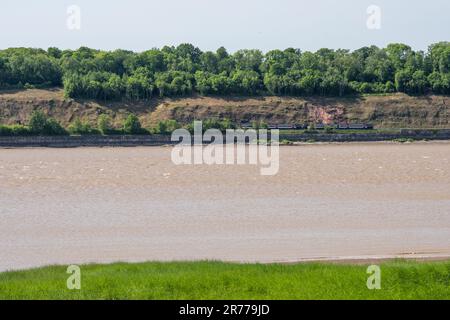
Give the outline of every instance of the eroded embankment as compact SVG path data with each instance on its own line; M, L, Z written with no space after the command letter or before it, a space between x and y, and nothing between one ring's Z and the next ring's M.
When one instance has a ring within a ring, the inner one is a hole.
M450 98L446 96L438 96L434 95L415 97L399 94L383 96L369 96L338 98L314 97L274 97L270 96L260 97L205 97L199 96L179 98L156 98L145 101L133 102L125 101L107 102L103 101L66 99L62 89L42 90L31 90L0 92L0 123L5 124L27 123L33 110L41 110L67 127L77 117L96 126L98 114L109 114L115 127L120 127L126 115L131 112L138 115L143 126L148 127L161 120L174 119L184 125L195 119L226 118L236 122L247 121L263 121L267 123L280 124L310 123L319 122L327 123L338 122L369 122L380 128L450 128Z

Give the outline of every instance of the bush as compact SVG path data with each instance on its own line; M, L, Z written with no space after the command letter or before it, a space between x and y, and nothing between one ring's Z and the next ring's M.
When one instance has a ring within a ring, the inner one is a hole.
M67 132L55 119L51 118L48 118L46 122L43 133L49 135L65 135L68 133Z
M12 131L10 127L9 126L1 125L0 126L0 136L10 136L12 135Z
M220 122L220 126L221 130L226 131L224 130L231 129L236 129L236 125L229 119L225 119L221 121Z
M33 111L29 123L29 127L31 132L37 134L42 134L44 131L46 126L47 120L47 116L41 111Z
M111 120L109 116L105 114L103 114L99 116L97 122L97 128L100 133L104 135L112 132Z
M32 134L27 126L19 125L9 125L11 126L5 125L0 125L0 136L24 136Z
M142 129L141 124L138 117L134 114L130 114L125 120L123 124L123 129L124 133L129 134L141 134L146 132Z
M222 131L224 131L227 129L234 129L235 127L233 123L229 119L219 120L209 119L203 122L203 128L205 131L211 128L218 129ZM260 124L263 125L264 125L262 121Z
M78 118L74 120L74 121L69 127L68 129L71 134L79 135L88 134L97 134L98 132L97 130L92 128L90 124L87 122L83 122Z
M26 136L31 134L31 129L30 131L29 127L21 125L11 125L13 126L9 126L9 128L11 131L13 136Z
M67 134L66 130L53 118L49 118L41 111L34 111L31 116L29 123L29 132L33 134L44 135L63 135ZM16 132L20 132L24 133L23 128L15 128Z
M152 133L161 134L170 134L175 130L179 128L180 128L180 126L176 120L162 120L161 122L160 120L156 126L157 127L152 128L151 131Z

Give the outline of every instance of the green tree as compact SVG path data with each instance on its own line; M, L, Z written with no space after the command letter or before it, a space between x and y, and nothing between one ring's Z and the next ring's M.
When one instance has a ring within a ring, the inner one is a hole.
M261 87L262 83L259 75L256 71L250 70L237 70L232 74L233 88L234 92L247 95L251 95L256 94Z
M355 93L380 93L397 91L415 94L424 94L430 92L448 94L448 82L450 71L450 41L431 44L427 52L415 51L408 45L395 43L383 48L372 46L364 47L351 52L347 50L334 50L323 48L315 52L302 52L298 49L272 50L264 54L258 50L240 50L230 55L223 46L214 52L204 52L189 43L149 50L139 53L123 50L108 51L96 50L85 47L74 50L15 48L0 50L0 88L34 88L64 85L65 97L104 100L119 100L123 98L131 100L150 99L157 93L160 97L189 95L193 93L224 95L236 94L249 95L265 94L284 95L342 95Z
M417 71L413 73L412 78L409 85L409 89L411 93L418 94L424 94L428 85L427 77L426 76L424 71Z
M412 76L411 72L408 70L401 70L396 73L395 78L395 86L397 91L402 92L408 93L410 90L410 83Z

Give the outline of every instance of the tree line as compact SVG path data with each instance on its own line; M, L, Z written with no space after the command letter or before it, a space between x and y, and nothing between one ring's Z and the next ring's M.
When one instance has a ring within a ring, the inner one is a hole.
M182 44L176 47L167 46L138 53L124 50L104 51L82 47L76 50L12 48L0 51L0 88L22 88L64 86L66 97L110 100L127 99L132 100L147 99L157 96L184 96L196 93L204 95L260 95L264 94L302 96L341 96L353 94L402 92L417 95L430 93L441 94L450 94L450 42L440 42L430 46L427 52L416 51L404 44L390 44L385 49L374 46L364 47L355 51L323 49L313 52L303 52L298 49L274 50L264 53L259 50L240 50L232 54L222 47L214 52L208 51L204 52L191 44Z

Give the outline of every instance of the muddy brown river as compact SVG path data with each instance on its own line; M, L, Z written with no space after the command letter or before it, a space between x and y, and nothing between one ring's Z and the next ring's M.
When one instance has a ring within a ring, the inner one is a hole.
M323 144L280 147L280 172L274 176L261 176L258 167L251 165L174 165L171 160L171 147L43 149L0 149L0 270L19 269L52 264L76 264L92 262L211 259L246 262L291 262L304 260L406 257L450 257L450 143L438 142L406 144L382 143L358 144Z

